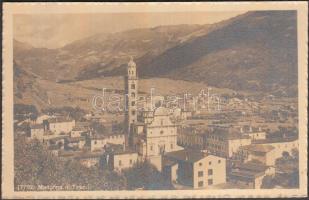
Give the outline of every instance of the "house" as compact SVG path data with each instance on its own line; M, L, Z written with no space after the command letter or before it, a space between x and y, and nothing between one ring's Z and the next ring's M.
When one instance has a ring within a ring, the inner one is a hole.
M163 162L162 170L165 176L169 177L172 182L182 185L194 188L207 188L213 185L224 183L226 182L226 159L221 157L216 156L204 153L204 152L188 150L182 150L166 153L163 157Z
M184 127L179 129L177 137L177 143L181 146L187 148L199 149L201 150L205 148L205 136L204 134L205 130L201 130L191 126L189 127Z
M250 188L259 189L261 188L263 179L266 175L273 176L275 172L275 171L274 167L266 166L261 163L257 162L250 162L246 163L241 163L236 165L232 167L228 174L228 181L233 183L236 184L244 184L250 187Z
M247 126L249 125L245 126L240 129L242 134L245 135L249 136L252 140L262 140L266 139L266 132L261 129L261 127L255 128L257 127Z
M78 127L74 127L70 133L70 137L80 137L88 133L88 131L84 128Z
M294 137L296 136L292 137L276 138L269 138L262 140L253 141L253 144L257 144L266 146L269 145L273 146L275 149L274 155L274 159L276 159L282 157L282 153L284 152L288 152L291 156L293 149L298 149L299 147L298 137Z
M44 135L44 128L43 124L33 124L35 125L30 125L30 138L33 139L37 139L41 141L43 141Z
M82 165L87 167L88 168L93 167L91 166L96 166L100 165L100 160L102 156L102 152L84 152L86 153L82 153L75 155L74 159L80 162Z
M65 135L61 136L53 135L49 135L48 137L44 137L43 142L47 147L54 146L58 146L60 150L61 149L64 149L65 142L66 140L69 136Z
M250 144L252 145L248 145L240 147L240 150L246 159L246 161L257 160L267 166L274 166L275 164L275 147L274 147L271 145L266 145Z
M138 161L138 154L132 150L126 149L123 148L124 145L120 145L108 144L104 149L105 152L103 156L102 163L103 167L105 167L111 170L113 170L119 173L123 172L123 170L128 169L134 166Z
M211 130L205 134L206 140L206 145L205 149L207 149L212 154L228 158L233 156L236 152L237 153L240 147L243 146L251 144L251 139L249 136L243 135L240 133L230 129L226 129L216 128Z
M125 141L125 137L124 134L120 133L112 133L114 134L100 135L92 136L91 139L91 151L102 150L105 145L109 143L111 144L115 144L124 145Z
M45 120L43 120L43 124L44 124L46 130L49 130L53 132L58 135L62 134L63 133L68 133L72 131L75 126L75 120L63 118L57 117L58 118L53 118Z
M85 137L68 137L67 139L66 137L65 144L65 148L68 149L83 149L86 143L86 141Z
M49 115L44 114L39 116L38 116L36 120L37 125L38 124L42 124L44 120L46 120L52 118L53 118L53 116L49 116Z

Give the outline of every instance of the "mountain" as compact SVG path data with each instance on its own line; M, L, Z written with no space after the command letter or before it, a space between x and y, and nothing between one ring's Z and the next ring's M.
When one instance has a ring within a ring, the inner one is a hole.
M261 91L265 91L284 90L291 94L297 94L297 33L296 12L292 11L260 11L246 14L246 15L231 20L223 26L205 35L172 48L168 50L159 56L152 62L141 70L140 74L146 76L161 76L185 80L206 82L210 85L240 90Z
M206 26L196 25L178 25L174 26L164 26L147 29L137 29L111 34L99 34L74 42L59 49L55 49L33 48L25 52L16 51L14 58L16 62L43 77L49 80L61 80L65 79L78 80L84 80L102 76L119 74L121 73L116 71L122 68L125 69L126 64L131 56L135 56L136 60L140 60L144 63L148 63L148 61L170 48L190 39L190 34L198 33L199 30L207 30ZM19 46L17 42L14 42L14 48L18 49Z
M130 56L134 56L140 77L148 78L159 77L206 83L211 86L239 90L246 90L262 92L273 92L282 95L297 95L297 34L296 11L257 11L247 13L215 24L207 25L186 25L164 26L152 28L137 29L111 34L98 34L72 43L60 49L25 48L21 51L20 43L14 40L14 59L17 64L41 77L50 81L66 81L86 80L108 76L116 76L123 75Z

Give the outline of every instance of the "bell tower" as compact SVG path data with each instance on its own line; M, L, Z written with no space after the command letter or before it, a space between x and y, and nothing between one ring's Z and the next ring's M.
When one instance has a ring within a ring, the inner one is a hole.
M136 103L137 105L138 87L138 80L136 68L136 63L134 62L132 57L131 56L127 69L127 74L125 80L126 88L125 86L126 96L127 94L126 107L125 119L126 127L126 146L132 146L133 140L133 127L132 125L137 122L137 108Z

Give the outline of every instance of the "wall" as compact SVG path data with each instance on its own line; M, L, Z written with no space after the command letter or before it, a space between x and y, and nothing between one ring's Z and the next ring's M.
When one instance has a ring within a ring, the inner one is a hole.
M91 141L91 151L100 150L108 143L112 144L116 144L123 145L125 143L125 139L123 134L116 134L114 135L109 135L108 137L96 138L92 138Z
M136 163L138 158L138 154L136 153L125 153L123 154L115 154L114 157L114 165L113 167L115 171L121 172L123 170L131 167ZM121 165L120 163L119 161L121 161ZM131 163L130 161L131 159Z
M31 138L33 139L37 139L41 141L43 140L44 130L45 129L31 129Z
M209 184L208 186L208 180L211 179L213 183L211 185L215 185L227 182L226 181L226 159L224 158L211 155L208 155L208 156L194 163L194 188L206 188L210 186ZM203 172L203 176L199 178L198 174L199 170ZM197 184L201 181L203 181L203 186L201 187ZM207 173L209 169L212 169L212 175Z
M250 139L244 138L240 139L236 139L230 140L228 142L228 156L230 157L235 153L238 151L240 146L249 145L251 144L251 137Z
M68 122L63 122L49 123L49 129L56 134L60 134L62 132L67 133L71 132L73 128L75 125L75 120Z

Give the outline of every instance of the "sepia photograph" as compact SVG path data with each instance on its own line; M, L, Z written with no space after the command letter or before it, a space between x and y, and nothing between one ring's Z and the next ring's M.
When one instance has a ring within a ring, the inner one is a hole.
M71 198L153 198L216 197L246 197L250 194L254 197L303 197L307 195L307 28L308 4L304 2L274 3L261 2L250 5L242 3L205 3L87 3L4 4L3 83L2 100L4 121L2 141L3 147L2 171L4 175L2 190L10 198L18 197Z

